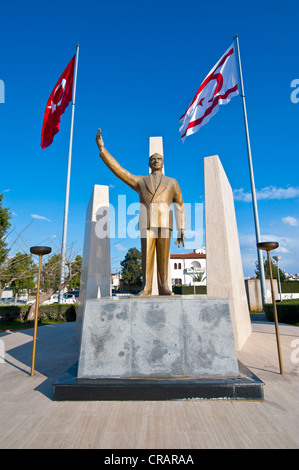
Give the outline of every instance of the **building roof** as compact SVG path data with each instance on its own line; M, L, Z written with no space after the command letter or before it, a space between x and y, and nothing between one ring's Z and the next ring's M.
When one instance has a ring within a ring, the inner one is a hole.
M170 259L206 259L206 254L202 254L193 252L192 253L178 254L170 254Z

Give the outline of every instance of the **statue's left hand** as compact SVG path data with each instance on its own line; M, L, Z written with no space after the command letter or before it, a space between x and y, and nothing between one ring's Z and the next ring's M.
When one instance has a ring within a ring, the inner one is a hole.
M103 139L101 135L101 129L98 129L98 131L96 137L96 141L100 151L104 148L104 143Z
M184 248L185 246L185 237L184 232L185 231L181 230L179 231L178 232L177 240L175 241L175 244L179 245L178 246L179 249L182 243Z

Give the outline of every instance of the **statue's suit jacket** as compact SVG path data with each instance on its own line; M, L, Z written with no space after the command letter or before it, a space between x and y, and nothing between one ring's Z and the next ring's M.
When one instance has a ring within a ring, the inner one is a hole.
M154 186L154 182L152 174L145 176L134 175L123 168L119 164L110 154L106 149L102 149L100 155L103 160L113 173L138 193L140 201L139 226L140 230L152 228L162 228L173 229L173 224L172 203L174 203L175 214L177 230L185 229L186 220L182 194L178 184L176 180L162 174L158 179L156 189Z

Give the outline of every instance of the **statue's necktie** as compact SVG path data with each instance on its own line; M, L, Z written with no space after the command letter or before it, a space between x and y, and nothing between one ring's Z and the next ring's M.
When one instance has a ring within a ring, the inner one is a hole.
M157 178L156 173L154 173L152 174L153 180L154 189L156 192L157 186Z

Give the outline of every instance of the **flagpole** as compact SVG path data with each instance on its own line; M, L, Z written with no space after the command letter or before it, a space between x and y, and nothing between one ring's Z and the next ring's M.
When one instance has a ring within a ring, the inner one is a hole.
M65 274L66 245L67 235L67 225L68 219L69 199L70 183L71 165L72 154L73 132L74 121L75 103L76 94L77 74L78 65L79 49L79 43L76 48L76 54L74 76L72 106L71 121L70 132L69 147L68 160L67 175L66 186L65 201L64 216L63 231L62 242L61 257L60 280L60 284L64 284ZM63 303L63 295L64 291L63 289L59 291L59 303Z
M247 146L250 177L252 198L254 215L255 229L256 239L256 243L260 243L260 231L258 213L255 186L252 159L250 142L248 126L246 106L244 89L242 71L240 53L239 42L238 35L235 35L233 39L236 40L238 57L239 72L240 76L241 94L245 126L246 138ZM263 307L266 300L265 295L266 292L265 287L265 279L263 258L261 250L257 249L258 260L260 276L261 292L262 301Z

